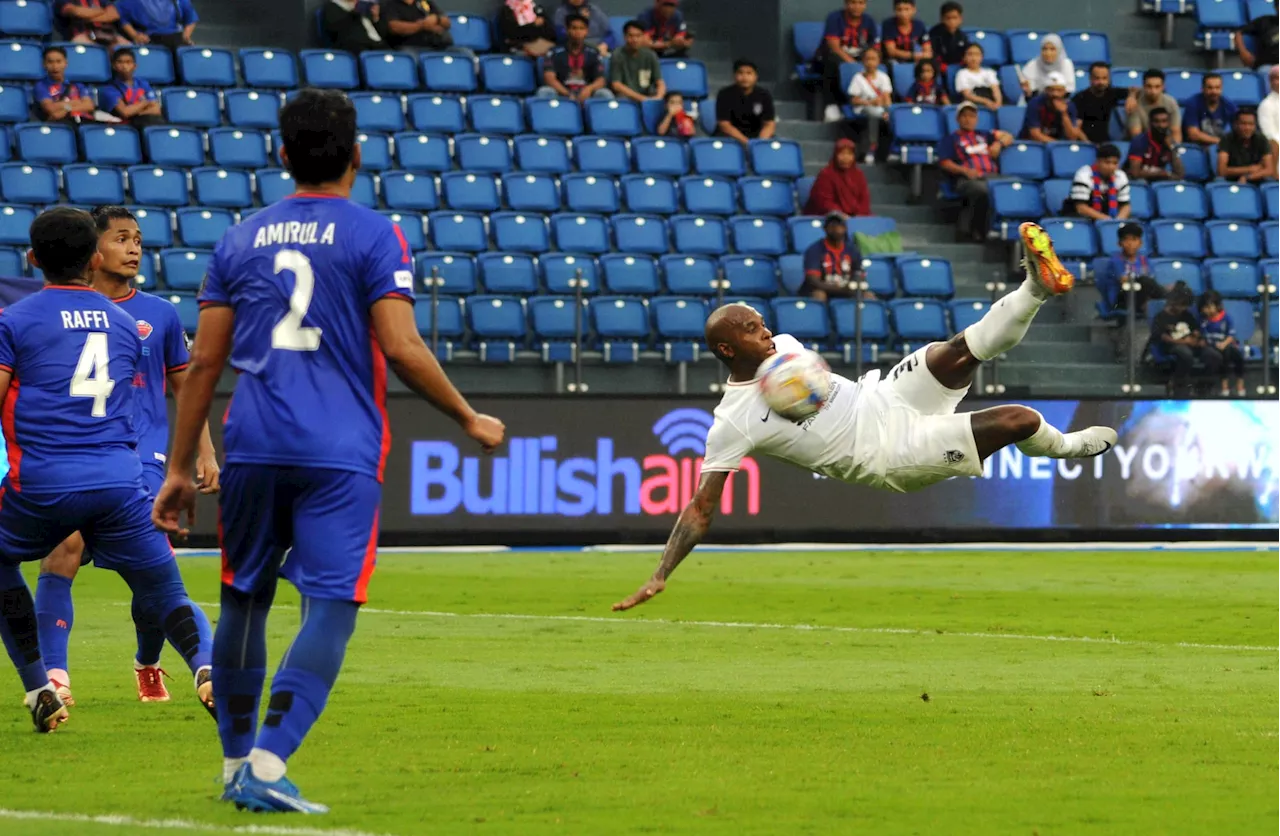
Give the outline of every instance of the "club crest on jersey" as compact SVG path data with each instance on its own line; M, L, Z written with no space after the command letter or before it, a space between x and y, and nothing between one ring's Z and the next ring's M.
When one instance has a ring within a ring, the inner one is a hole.
M150 323L144 320L137 320L137 328L139 335L142 340L146 340L152 333L154 329Z

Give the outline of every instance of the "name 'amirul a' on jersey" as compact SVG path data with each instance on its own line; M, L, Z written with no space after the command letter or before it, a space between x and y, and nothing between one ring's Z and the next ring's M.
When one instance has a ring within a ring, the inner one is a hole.
M185 370L190 361L187 340L175 305L161 298L132 288L127 295L113 301L137 320L137 332L141 342L141 356L132 383L135 390L135 427L138 437L137 452L141 462L162 465L167 461L168 438L168 416L166 398L167 374Z
M386 361L371 332L370 307L379 300L394 295L413 302L413 270L410 250L398 226L376 212L345 199L328 195L296 194L263 210L224 234L211 259L199 298L202 306L225 305L235 311L231 364L240 376L225 421L225 455L228 463L251 463L347 470L381 478L390 445L390 428L385 409Z

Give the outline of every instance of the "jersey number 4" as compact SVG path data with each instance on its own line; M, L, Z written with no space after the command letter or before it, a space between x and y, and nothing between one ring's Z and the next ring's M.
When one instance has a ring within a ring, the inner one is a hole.
M101 418L106 416L106 403L114 388L116 382L109 377L109 355L107 333L93 332L88 334L70 384L69 396L77 398L93 398L91 416Z
M296 351L316 351L320 346L322 329L317 327L303 327L302 323L312 301L315 279L310 260L302 252L286 249L277 252L274 263L275 274L288 271L295 275L295 285L289 301L289 311L272 329L272 348Z

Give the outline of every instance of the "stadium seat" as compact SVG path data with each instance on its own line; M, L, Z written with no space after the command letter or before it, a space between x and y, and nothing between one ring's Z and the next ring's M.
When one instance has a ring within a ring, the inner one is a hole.
M383 198L388 208L405 211L428 212L440 207L438 188L435 178L426 174L403 171L387 171L381 177ZM462 205L449 202L450 208L468 210L478 208L471 205ZM487 181L491 190L496 198L496 187L493 187L491 178L479 176L476 181ZM485 208L497 208L496 201L494 205Z
M1255 260L1262 257L1262 251L1259 245L1257 227L1253 224L1227 220L1214 220L1206 223L1210 246L1215 257L1222 258L1234 258Z
M966 298L953 300L946 306L951 317L953 333L959 333L977 323L990 308L990 301L985 299Z
M357 135L357 139L360 143L362 153L361 158L362 169L370 171L380 172L393 167L392 139L388 136L378 133L361 132ZM215 150L214 155L216 161L217 155Z
M92 84L101 84L111 80L112 74L107 48L94 44L68 43L63 45L67 55L65 78L70 81Z
M217 128L209 131L208 136L211 155L219 166L239 168L257 169L267 167L270 163L267 151L267 140L264 134L251 130L247 131L237 128Z
M1262 240L1263 249L1267 257L1273 259L1280 258L1280 229L1276 221L1268 221L1258 225L1258 230Z
M490 52L492 46L490 24L483 17L463 14L448 14L451 21L450 33L453 38L455 46L466 48L478 53Z
M522 171L552 174L562 174L571 170L570 147L568 141L556 138L548 138L543 136L521 135L514 139L515 153L518 166Z
M979 44L984 49L984 56L983 65L989 67L998 67L1010 63L1009 47L1005 34L997 31L963 29L969 36L970 42ZM1035 51L1038 55L1038 46Z
M228 88L236 86L236 72L234 56L230 50L198 46L184 46L177 49L177 63L183 84L196 87Z
M1247 21L1245 6L1241 0L1198 0L1195 4L1195 16L1198 27L1196 42L1206 50L1224 50L1232 48L1232 34L1244 26Z
M588 326L586 310L578 307L574 298L545 296L531 298L527 300L530 327L542 356L543 362L572 362L575 358L576 342L579 328L585 331Z
M725 222L720 218L698 215L675 215L669 219L671 227L675 251L679 253L703 254L719 256L729 250L729 233Z
M42 38L52 33L53 23L51 11L48 4L31 0L19 0L15 2L0 2L0 33L11 36L32 37ZM11 272L3 275L13 275Z
M702 138L689 141L693 162L693 168L697 173L705 175L718 175L734 178L745 175L745 159L741 145L735 141L713 138Z
M726 293L772 298L780 293L777 264L774 260L766 257L749 255L727 255L720 258L720 266L723 279L727 284Z
M947 309L942 302L928 299L902 299L889 302L888 306L892 315L894 326L894 331L904 343L904 352L925 343L947 339L951 335L946 316Z
M0 78L14 80L37 81L45 76L42 58L42 47L38 44L30 42L11 41L0 43Z
M423 94L409 97L407 103L410 122L419 131L448 135L465 132L466 128L463 106L461 100L455 97Z
M552 213L561 210L560 191L554 178L550 175L524 172L512 172L502 176L503 192L508 206L515 211Z
M849 298L831 300L828 305L833 325L833 337L842 350L845 363L853 363L856 356L856 342L860 333L863 344L863 361L876 362L879 350L889 341L891 334L887 304L881 301L866 301L858 302Z
M616 295L623 295L648 297L656 295L660 292L657 263L652 256L639 253L614 253L601 256L599 262L603 285L606 292Z
M1131 217L1138 220L1148 220L1155 216L1155 198L1151 188L1147 183L1131 181L1130 186L1130 197Z
M170 290L187 291L196 291L201 287L206 273L208 262L212 255L212 250L183 249L164 249L160 255L165 284Z
M356 59L349 53L335 50L310 49L301 51L300 56L304 84L309 87L354 90L360 87L359 74Z
M36 219L37 213L34 207L6 205L0 207L0 244L20 246L24 252L29 246L29 226Z
M599 287L599 267L595 259L588 255L573 253L552 252L543 255L538 260L538 268L543 286L551 293L575 295L580 289L584 296L595 294ZM577 281L584 283L581 288L576 286Z
M179 321L187 334L192 335L196 332L199 316L199 305L196 296L193 291L192 293L170 293L162 296L174 305L178 313Z
M824 25L822 21L795 22L792 27L792 44L795 54L799 59L799 63L795 67L796 75L801 82L807 84L814 83L821 80L820 74L815 74L812 68L812 62L822 42Z
M490 220L495 245L501 252L542 253L551 249L548 225L544 216L532 213L506 212L498 212L491 215Z
M31 107L26 90L20 86L10 84L8 85L0 85L0 122L7 123L23 122L31 118ZM0 55L3 55L2 47L0 47Z
M419 133L399 133L394 136L397 163L400 168L411 171L424 171L439 172L448 171L452 166L450 140L442 136Z
M258 170L256 177L259 201L265 206L284 198L294 191L294 184L291 176L287 171L277 168Z
M1020 102L1024 99L1020 84L1020 69L1018 65L1011 64L998 67L997 74L1004 100L1010 102Z
M171 51L166 47L154 44L133 47L136 65L135 76L146 80L154 87L173 85L177 80L174 57ZM253 85L246 81L249 86Z
M588 308L594 331L599 339L604 361L608 363L633 363L638 361L640 351L647 347L650 339L650 328L647 307L643 300L615 297L600 297L590 301Z
M423 52L419 57L425 89L438 92L469 93L478 89L478 79L474 63L469 59L460 55L434 52Z
M1205 192L1198 184L1186 182L1158 182L1152 185L1158 216L1164 218L1181 218L1199 220L1208 216L1209 205Z
M482 295L467 299L466 311L471 331L476 340L481 362L492 363L509 363L514 361L516 352L524 347L527 336L527 319L523 300L519 298Z
M1210 287L1226 298L1253 299L1259 296L1259 287L1262 281L1258 265L1255 261L1224 258L1214 258L1205 262L1203 266Z
M810 348L818 349L826 346L830 336L830 325L825 304L813 300L787 297L773 300L770 304L776 325L777 332L791 335Z
M253 203L253 186L251 174L242 170L211 167L200 167L191 171L191 176L194 187L196 200L200 205L235 209L251 207Z
M109 204L118 205L125 203L125 185L123 171L110 167L100 167L94 164L78 164L63 167L64 186L68 200L73 203L94 206Z
M774 257L780 256L787 252L787 227L782 219L771 217L749 216L735 216L728 219L735 249L738 253Z
M1179 257L1189 259L1203 259L1207 253L1203 227L1199 223L1174 220L1157 219L1151 223L1155 252L1164 257Z
M654 298L649 305L657 338L667 363L694 362L699 359L704 338L703 331L707 314L707 304L701 299L670 296Z
M242 75L246 86L250 88L293 89L298 87L298 74L296 62L292 53L286 50L255 48L246 48L239 51ZM139 65L139 74L144 76Z
M1026 107L1017 105L1002 105L996 113L997 128L1006 132L1016 137L1025 121Z
M470 97L468 104L468 112L472 129L477 133L512 135L521 133L525 130L523 108L520 100L507 96L477 96Z
M1149 263L1154 277L1158 283L1167 287L1180 281L1186 284L1194 293L1198 294L1204 290L1204 280L1201 262L1193 259L1165 258L1150 258Z
M897 296L898 290L895 276L896 266L894 257L863 257L859 268L869 291L879 298L885 299Z
M415 320L420 334L437 357L446 361L452 359L454 348L461 343L465 335L465 319L462 301L451 296L437 299L435 306L425 300L414 306Z
M378 199L377 195L378 189L377 181L374 175L365 171L358 171L353 185L350 199L354 202L369 208L376 208L378 204Z
M668 292L678 295L709 296L717 293L720 286L720 266L712 256L703 255L666 254L659 257L659 264Z
M921 257L905 257L898 260L898 267L901 279L901 286L903 293L909 296L939 297L948 299L952 297L955 291L950 262L944 259Z
M236 224L236 218L230 210L224 209L192 208L188 207L176 210L176 220L178 235L186 247L204 249L213 249L226 231ZM144 234L144 241L150 246L156 246L149 241Z
M1049 178L1051 171L1048 152L1044 144L1038 142L1018 140L1001 152L999 159L1000 173L1005 176L1030 180L1043 180Z
M1059 33L1062 39L1067 55L1077 68L1087 68L1093 63L1098 62L1111 63L1108 35L1104 32L1081 30L1064 30Z
M697 175L690 175L679 179L679 189L684 211L691 214L728 216L737 213L736 189L732 181L722 177L713 177Z
M688 146L682 141L665 139L658 137L637 137L630 142L636 171L648 174L678 177L688 173L689 167Z
M531 255L516 253L500 253L493 252L480 254L477 259L477 266L485 292L493 294L532 295L538 293L538 284L536 262Z
M666 177L643 174L635 174L622 177L621 184L623 195L628 211L640 214L652 214L669 215L678 212L677 191L675 182Z
M527 116L530 129L535 134L553 136L577 136L585 133L581 108L578 103L570 99L552 98L531 98L526 102Z
M746 213L754 215L770 215L788 217L796 213L796 200L790 183L782 180L776 180L766 177L746 177L739 180L742 208Z
M1266 94L1265 85L1263 79L1258 73L1248 70L1220 71L1223 84L1223 97L1239 107L1248 106L1256 107Z
M480 57L479 62L485 90L489 92L510 94L523 96L533 94L536 88L535 71L535 61L520 55L485 55Z
M14 128L19 158L25 161L35 163L64 164L74 162L79 158L75 129L69 124L22 124Z
M279 128L278 113L283 103L283 95L276 93L264 93L253 90L227 90L223 96L228 120L232 125L245 128L266 129Z
M1214 182L1206 186L1213 217L1219 219L1258 221L1262 219L1264 213L1261 194L1257 188L1252 185L1222 182Z
M554 240L559 250L596 255L610 251L609 226L605 219L599 216L576 213L556 213L549 217ZM616 216L615 221L621 220L624 216Z
M1275 180L1266 182L1261 185L1260 192L1261 199L1264 205L1266 218L1274 220L1280 218L1280 185Z
M668 226L662 217L632 214L619 214L612 219L612 226L617 249L625 253L639 253L651 255L661 255L667 253L670 248L668 238ZM574 249L583 249L575 243Z
M417 63L412 55L402 52L380 51L373 50L361 53L358 57L365 88L370 90L403 92L418 89Z
M12 247L0 248L0 276L11 277L17 277L25 275L26 269L26 257L24 252Z
M1035 221L1046 214L1046 206L1040 190L1034 183L1012 180L998 180L992 182L989 188L993 226L1003 240L1010 241L1018 240L1019 235L1018 228L1023 221Z
M630 164L626 141L616 137L604 137L589 136L573 138L572 144L579 171L614 176L620 176L629 172Z
M922 104L899 104L890 106L889 115L890 130L893 135L893 145L904 163L915 164L932 164L935 160L934 154L935 146L943 140L945 123L940 109L934 106Z
M499 173L511 170L513 163L510 143L505 138L471 134L463 134L454 137L454 149L459 166L463 171L494 173Z
M144 165L128 168L128 179L134 202L148 205L173 207L188 205L189 200L188 174L182 170L170 167Z
M810 245L824 237L823 218L819 216L797 216L787 219L788 236L792 242L791 251L803 254ZM741 240L735 229L735 241ZM747 229L746 234L750 237L751 231Z
M751 140L749 147L752 168L758 176L764 177L793 179L804 175L804 164L802 152L798 143L792 140L771 139L767 140Z
M356 109L357 125L360 130L392 133L403 130L405 126L404 112L402 103L398 96L364 92L354 92L348 95Z
M614 214L619 211L619 199L617 185L613 179L592 174L579 174L566 175L561 182L565 206L569 211L584 213Z
M1092 223L1086 220L1075 219L1045 218L1040 223L1053 240L1055 249L1065 266L1079 277L1083 277L1087 269L1087 264L1098 252L1096 233Z
M475 260L467 254L450 252L422 252L415 255L415 270L419 278L424 281L428 289L432 286L428 280L435 276L440 282L436 285L438 294L459 295L469 295L477 292L477 281L478 269Z
M204 136L199 130L189 127L150 127L143 130L143 135L148 157L155 165L166 166L194 167L203 165L205 159Z
M173 225L172 217L168 210L162 208L144 207L130 207L138 223L140 231L143 237L143 246L150 248L162 248L172 246L174 242Z
M643 128L640 109L636 103L623 99L606 100L592 99L584 104L586 126L589 131L597 136L630 137L643 133Z
M1074 176L1076 171L1083 166L1090 165L1096 160L1096 147L1086 142L1054 142L1048 144L1048 149L1053 177L1070 179Z
M390 210L384 210L380 212L399 227L410 250L416 252L427 248L424 219L419 213L402 213Z
M160 92L161 100L167 121L174 124L211 128L221 125L221 114L218 95L212 91L183 88L168 88Z
M1203 82L1204 72L1199 70L1183 69L1166 70L1165 87L1165 92L1177 101L1183 107L1189 99L1201 91Z
M431 242L436 249L474 253L483 252L488 249L488 235L485 217L478 213L447 211L438 211L429 214L428 225Z
M701 100L708 96L708 80L706 67L701 61L682 59L663 59L660 61L662 78L668 91L679 93L687 100Z

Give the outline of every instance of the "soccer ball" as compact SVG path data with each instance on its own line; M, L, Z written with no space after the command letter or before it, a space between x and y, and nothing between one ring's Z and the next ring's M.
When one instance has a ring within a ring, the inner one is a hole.
M815 352L806 350L799 352L777 354L767 359L760 370L759 380L764 400L770 409L787 419L796 422L805 420L820 411L828 398L830 387L830 371L825 361Z

